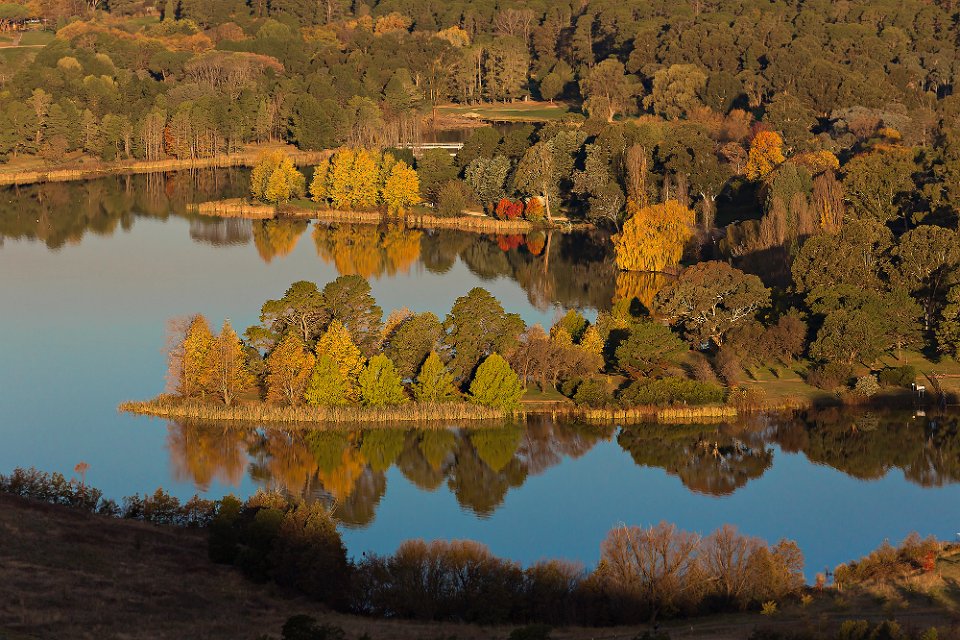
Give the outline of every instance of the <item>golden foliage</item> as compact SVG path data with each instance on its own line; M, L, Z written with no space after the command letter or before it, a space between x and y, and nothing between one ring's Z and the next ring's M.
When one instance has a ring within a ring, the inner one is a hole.
M297 405L302 398L304 390L311 375L315 360L314 356L306 350L302 339L293 331L289 331L283 338L266 359L267 375L267 400L275 402L286 402L292 405Z
M621 272L617 274L614 303L636 299L647 309L651 309L656 295L664 288L671 278L667 274L660 272Z
M324 261L333 263L340 275L359 275L365 278L378 277L384 274L393 275L399 272L407 273L420 256L422 232L391 225L385 230L369 225L317 225L313 235L318 254Z
M382 197L390 213L401 213L407 208L420 202L420 186L417 172L401 160L393 166L383 188Z
M814 176L828 170L835 171L839 169L839 160L832 152L825 150L820 150L812 152L808 152L797 154L791 157L790 161L800 166L804 167Z
M316 347L316 356L328 355L335 361L342 374L351 386L350 394L352 400L355 400L355 388L358 377L364 366L364 358L359 349L353 341L349 332L339 320L334 320L322 337L318 341Z
M696 217L693 211L674 200L669 200L664 203L640 208L633 201L629 201L627 207L628 218L621 233L615 237L616 262L619 269L627 271L663 271L678 264L682 256L684 247L693 235Z
M254 243L261 258L268 263L274 258L288 255L294 250L301 235L308 225L307 221L273 220L258 221L252 222L252 232Z
M782 152L783 141L780 135L771 131L759 131L751 142L745 173L748 179L756 180L764 177L785 160Z
M420 202L418 174L404 162L399 162L391 155L359 148L342 147L335 152L331 158L320 163L316 167L309 191L312 200L340 210L369 210L384 204L392 214Z

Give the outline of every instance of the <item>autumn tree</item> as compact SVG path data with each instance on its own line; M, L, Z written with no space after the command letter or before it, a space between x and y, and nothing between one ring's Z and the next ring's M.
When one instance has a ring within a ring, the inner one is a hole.
M204 316L198 314L192 317L180 343L178 348L171 351L171 373L173 377L176 391L180 396L187 398L197 397L204 392L203 377L207 354L215 342L208 322Z
M277 205L285 203L294 198L302 197L305 192L305 178L296 168L290 158L281 151L275 151L261 156L251 174L251 184L250 191L253 198L269 203Z
M421 367L412 388L415 399L419 402L428 402L433 403L450 401L457 397L457 391L453 381L453 375L449 372L436 352L431 351Z
M228 321L225 321L219 335L214 338L205 356L203 372L201 379L203 386L206 391L219 397L225 405L230 406L239 395L253 388L255 381L248 368L243 345Z
M673 199L663 203L640 208L632 201L628 202L628 218L621 233L615 237L616 262L620 269L630 271L663 271L678 264L686 244L692 238L696 214Z
M411 206L420 202L420 186L417 172L401 160L393 166L382 190L382 199L387 208L389 213L394 214L400 213Z
M779 165L784 162L782 138L774 131L761 131L756 134L751 142L745 172L748 179L757 180L765 177Z
M384 354L379 354L372 357L359 375L358 381L360 401L363 406L374 407L399 405L408 401L402 382L392 362Z
M508 410L519 408L519 401L525 391L518 375L512 370L508 362L497 353L492 353L478 367L469 388L469 397L472 402L484 406Z
M363 368L364 358L360 350L353 341L350 333L340 320L333 320L326 331L316 344L316 355L318 360L325 355L330 357L338 366L347 387L347 394L350 399L356 399L355 388L359 375Z
M306 350L303 341L295 331L289 331L271 352L266 359L267 374L266 378L267 392L267 400L275 402L285 401L291 405L297 405L302 398L307 384L312 373L315 362L314 356Z
M689 339L697 343L711 342L720 347L725 333L741 322L751 317L759 310L769 304L770 292L757 276L745 273L723 262L711 261L696 264L684 270L676 280L668 284L657 296L655 303L657 313L682 328Z

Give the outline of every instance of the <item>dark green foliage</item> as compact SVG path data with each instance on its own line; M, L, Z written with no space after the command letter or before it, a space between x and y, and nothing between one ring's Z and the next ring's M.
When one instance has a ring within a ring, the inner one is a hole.
M619 401L624 407L639 406L685 404L696 405L718 403L723 403L726 394L722 388L712 384L679 378L664 378L655 380L637 380L619 393Z
M889 367L882 370L878 375L878 382L883 386L893 386L909 388L916 381L917 371L915 367L911 365L907 365L899 367Z
M608 405L612 402L612 397L607 388L607 386L601 379L593 378L584 381L579 384L573 397L574 402L579 406L594 408L604 407Z
M848 364L836 362L832 362L816 366L809 371L806 377L806 383L824 390L832 392L839 388L848 386L853 376L853 368Z
M687 346L677 337L669 327L653 321L642 321L631 324L627 338L616 347L615 354L617 365L623 372L635 378L648 377L660 375L677 362L687 350Z
M516 345L518 337L525 327L519 315L505 312L499 301L483 288L474 288L465 296L458 298L443 323L444 334L443 341L450 358L448 366L458 382L462 382L470 377L480 361L494 352L507 353Z
M383 349L384 354L394 363L401 378L405 380L413 378L429 354L437 349L443 330L440 320L431 312L413 315L406 319L391 333L386 344Z

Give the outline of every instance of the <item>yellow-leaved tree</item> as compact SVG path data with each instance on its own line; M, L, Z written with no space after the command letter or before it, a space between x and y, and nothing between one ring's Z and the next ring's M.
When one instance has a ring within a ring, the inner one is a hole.
M205 356L203 372L201 379L203 386L206 391L219 397L225 405L231 405L237 396L252 389L256 381L247 366L243 345L229 322L225 321L219 335L214 338Z
M389 213L394 214L401 213L407 208L420 202L420 184L417 172L403 161L398 161L393 167L384 184L382 197Z
M358 149L354 154L353 170L350 176L351 182L349 186L349 206L353 209L363 210L375 208L379 203L379 193L378 183L379 173L378 166L380 158L378 153L368 151L364 149Z
M357 400L357 383L359 375L363 369L365 360L360 350L353 340L348 329L338 320L334 320L318 341L315 350L318 359L325 355L330 357L337 365L342 375L348 384L348 395L351 400Z
M693 211L674 200L669 200L661 204L639 207L631 199L627 206L628 218L623 227L622 232L615 237L616 264L623 271L661 271L679 264L685 246L692 236L696 217Z
M344 147L336 151L330 161L329 171L327 173L327 185L326 192L329 203L334 209L346 209L350 207L352 190L352 175L354 163L355 153L352 149Z
M267 375L266 379L267 389L267 400L275 402L286 402L292 405L296 405L302 397L313 370L315 361L313 354L306 350L303 341L296 331L288 331L266 359Z
M309 193L312 201L317 202L327 202L330 196L329 191L329 185L331 169L331 158L326 158L315 166L313 176L309 188Z
M292 161L284 152L279 150L262 155L256 164L251 174L251 182L250 191L253 198L265 202L278 205L289 201L290 199L303 196L305 192L305 177L297 170Z
M783 148L783 141L780 135L771 131L761 131L756 134L751 143L745 172L748 179L755 180L763 178L784 161Z
M199 314L192 317L179 348L177 352L178 362L176 374L177 379L176 390L183 397L198 397L204 392L202 381L204 366L207 354L213 343L213 336L207 319Z

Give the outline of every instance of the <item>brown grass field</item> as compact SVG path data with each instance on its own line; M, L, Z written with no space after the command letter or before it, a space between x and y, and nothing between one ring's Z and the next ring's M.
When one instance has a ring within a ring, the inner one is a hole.
M350 640L368 634L372 640L393 639L401 640L500 639L508 637L511 627L479 627L460 624L383 621L330 613L311 602L282 593L274 587L247 582L236 570L208 562L204 532L111 519L0 494L0 640L113 638L190 639L251 639L266 633L276 638L285 619L303 613L342 627ZM837 594L829 591L816 595L810 605L786 604L775 617L753 612L665 623L662 627L674 638L747 638L756 628L820 632L835 628L843 619L897 620L905 629L922 630L937 625L941 640L960 637L960 549L953 547L939 559L935 575L905 577L898 586ZM553 630L555 640L633 639L647 630L642 626L594 629L570 628Z

